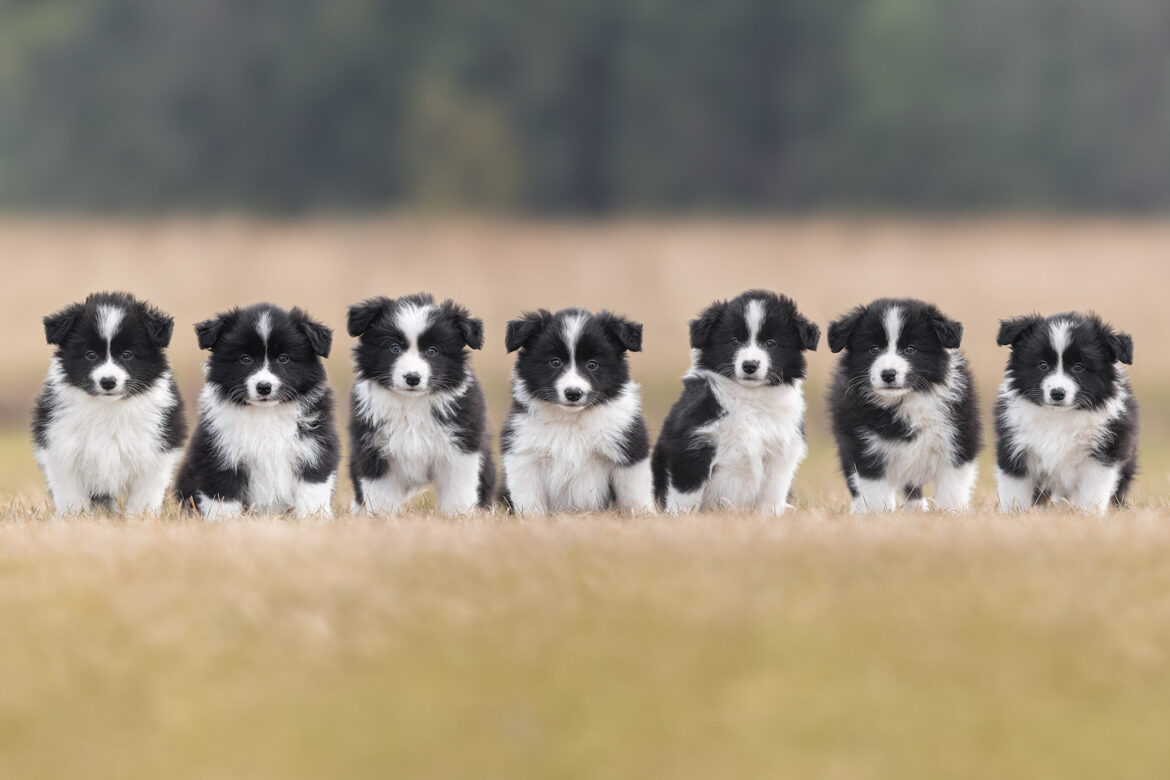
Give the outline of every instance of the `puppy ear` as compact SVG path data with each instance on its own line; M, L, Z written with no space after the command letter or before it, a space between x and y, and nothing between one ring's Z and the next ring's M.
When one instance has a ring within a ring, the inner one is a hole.
M1124 333L1114 333L1108 337L1107 342L1116 362L1121 362L1127 365L1133 365L1133 360L1134 345L1132 337L1128 334Z
M727 301L715 301L695 319L689 322L691 349L701 349L708 345L711 332L718 323L727 308Z
M859 306L830 324L828 330L828 343L832 353L838 353L846 348L853 332L862 317L866 314L867 310L865 306Z
M465 343L469 348L477 350L483 348L484 338L484 327L481 319L471 317L467 309L451 300L447 300L442 304L442 308L452 319L462 336Z
M61 345L68 336L84 309L82 304L75 303L58 312L44 317L43 322L47 343L51 345Z
M172 340L174 325L174 318L152 307L147 307L143 315L143 324L152 345L159 348L167 348Z
M195 325L195 331L197 335L198 345L201 350L209 350L213 349L219 339L223 329L227 323L227 319L228 315L220 315L215 318L203 321Z
M332 337L332 329L325 325L314 320L304 311L298 308L293 308L290 312L291 317L306 335L315 354L323 358L328 358L331 349Z
M795 317L796 328L803 348L808 351L815 351L819 343L820 335L820 327L797 313Z
M526 313L519 319L508 322L506 327L505 342L506 350L510 353L528 345L545 329L551 320L552 316L548 311L543 309L533 313Z
M393 300L383 296L378 296L352 305L348 308L347 319L347 332L352 337L359 337L364 334L377 318L392 308Z
M1002 346L1014 345L1020 338L1028 334L1042 319L1036 315L1029 315L1008 320L1001 320L999 332L997 338L997 345Z
M642 350L643 325L621 316L604 311L600 316L603 326L614 338L624 350L638 352Z
M950 349L957 349L961 343L963 332L963 328L962 324L956 321L940 316L931 319L930 323L940 341L941 345L945 348Z

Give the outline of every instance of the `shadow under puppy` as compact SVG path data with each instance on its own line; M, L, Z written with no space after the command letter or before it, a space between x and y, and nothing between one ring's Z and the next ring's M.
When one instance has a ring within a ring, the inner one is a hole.
M642 350L642 325L608 312L597 314L573 307L554 314L542 309L507 324L506 345L508 352L519 351L512 374L512 405L501 435L503 477L502 502L517 514L604 510L612 507L629 514L654 512L647 426L642 414L640 387L631 379L626 352Z
M816 349L820 336L819 328L800 314L792 300L769 291L753 289L732 300L715 302L690 324L692 366L683 380L684 389L665 421L653 455L655 496L660 507L671 513L705 510L758 511L781 515L786 509L797 468L807 455L804 386L807 367L804 351Z
M35 409L33 423L34 452L58 514L83 513L95 508L111 509L124 494L126 513L157 512L162 506L180 458L187 431L182 402L166 352L173 333L173 318L128 293L95 293L85 299L43 319L47 342L56 347Z
M483 348L483 322L450 300L438 305L428 293L395 298L377 297L349 307L348 334L359 339L352 349L356 376L351 399L351 474L355 495L355 509L375 514L397 513L412 496L433 482L441 512L448 515L463 515L477 508L490 509L496 482L483 392L471 366L467 349Z
M195 325L200 348L211 352L204 366L205 383L200 396L199 421L177 480L177 492L183 504L195 507L207 520L236 516L244 512L281 513L291 510L299 517L330 516L340 457L340 443L334 420L334 403L322 359L329 355L333 332L298 308L288 311L272 304L264 303L232 310Z

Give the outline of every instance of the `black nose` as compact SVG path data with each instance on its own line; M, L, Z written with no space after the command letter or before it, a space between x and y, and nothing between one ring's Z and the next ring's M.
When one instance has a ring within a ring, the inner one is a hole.
M108 391L112 390L116 387L117 383L116 379L112 377L102 377L99 383L102 389Z
M272 391L272 387L271 383L267 382L261 382L257 384L256 389L258 395L263 396L268 396Z
M411 387L414 387L419 385L421 381L421 376L417 373L412 372L405 375L404 379L407 385Z
M881 377L884 382L888 384L893 384L897 377L897 371L893 369L886 369L881 372Z
M1053 401L1063 401L1066 397L1067 394L1065 389L1061 388L1055 388L1050 391L1050 396Z
M567 401L575 403L580 400L584 394L581 389L575 387L565 388L564 395Z
M742 367L744 372L749 375L755 374L760 365L759 361L750 360L742 362Z

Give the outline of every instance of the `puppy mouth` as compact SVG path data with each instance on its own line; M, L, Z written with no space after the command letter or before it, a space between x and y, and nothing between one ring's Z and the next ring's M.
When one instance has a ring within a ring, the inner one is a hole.
M250 405L259 407L272 406L278 405L282 402L281 399L274 397L262 397L258 398L251 398L246 402Z
M905 385L894 386L886 385L872 387L874 392L883 397L897 397L909 393L911 388Z

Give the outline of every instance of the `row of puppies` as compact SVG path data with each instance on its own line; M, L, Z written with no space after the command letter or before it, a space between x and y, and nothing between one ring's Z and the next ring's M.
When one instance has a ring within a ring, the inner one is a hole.
M195 326L200 348L209 350L196 430L188 445L183 405L165 353L173 331L173 319L125 293L101 293L44 319L47 341L57 347L33 418L34 449L59 513L83 512L124 499L128 513L159 510L174 477L179 501L213 519L249 511L292 511L301 516L330 514L340 460L340 444L322 358L329 355L333 332L301 310L262 304L227 312ZM626 353L641 350L642 326L611 313L539 311L508 323L505 346L518 354L512 376L513 402L501 435L503 504L517 513L601 510L685 512L725 508L781 514L787 507L796 470L807 454L803 386L807 352L817 348L821 331L786 297L758 290L712 305L690 324L692 365L653 451ZM459 305L418 295L366 300L347 312L355 364L350 426L355 509L377 514L395 513L420 490L433 483L442 512L460 514L491 506L497 494L484 399L466 351L483 347L483 325ZM829 326L830 350L843 353L829 396L833 430L855 511L887 511L922 504L929 485L939 508L960 510L969 506L982 439L977 399L960 345L963 326L921 301L884 299L856 308ZM1123 365L1132 363L1133 341L1090 314L1005 320L998 340L1012 350L996 409L1000 506L1010 510L1058 499L1093 512L1124 501L1136 469L1137 409Z

